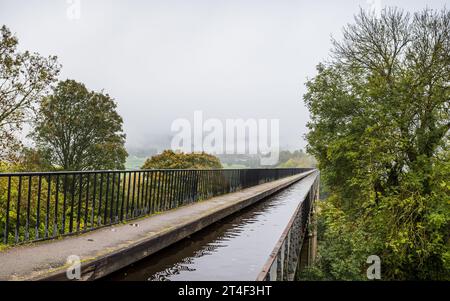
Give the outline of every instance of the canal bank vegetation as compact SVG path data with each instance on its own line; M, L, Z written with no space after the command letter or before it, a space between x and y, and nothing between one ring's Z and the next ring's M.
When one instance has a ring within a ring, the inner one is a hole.
M449 150L450 108L450 12L446 9L435 11L428 9L412 14L393 8L383 10L380 17L361 11L354 21L343 30L343 40L333 42L332 60L318 65L316 77L308 81L304 100L311 113L308 138L309 152L317 158L322 175L322 180L327 187L328 197L318 204L319 254L315 264L303 272L302 279L327 280L366 280L367 258L372 254L381 258L381 280L450 280L450 154Z

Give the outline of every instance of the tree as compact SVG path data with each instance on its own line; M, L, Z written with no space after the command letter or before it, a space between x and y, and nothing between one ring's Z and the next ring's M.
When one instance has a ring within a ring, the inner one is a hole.
M38 150L45 158L49 162L53 165L65 170L123 169L127 154L124 146L125 138L122 128L122 119L116 110L116 102L107 94L90 91L82 84L72 80L66 80L58 84L51 95L42 100L35 123L35 128L32 134Z
M334 40L333 56L330 62L317 65L318 75L307 83L308 91L304 98L311 114L308 151L318 159L323 178L332 193L322 215L326 226L326 244L342 244L338 252L322 252L321 263L329 278L346 278L340 271L358 270L364 272L363 256L354 247L364 249L366 255L378 254L382 257L385 278L400 279L449 279L450 263L449 239L450 221L450 209L448 201L450 170L448 134L450 127L450 13L447 9L437 12L428 9L411 15L397 9L385 9L379 18L361 11L354 22L344 29L342 42ZM347 239L340 239L344 232Z
M171 150L165 150L162 154L154 156L148 159L142 167L142 169L221 169L222 165L219 159L212 155L204 153L176 153Z
M55 56L45 58L36 53L30 53L29 51L21 52L17 49L18 45L18 40L5 25L0 28L0 160L7 160L19 150L20 143L17 138L17 134L21 131L23 124L30 119L37 100L48 91L49 86L55 81L60 69Z

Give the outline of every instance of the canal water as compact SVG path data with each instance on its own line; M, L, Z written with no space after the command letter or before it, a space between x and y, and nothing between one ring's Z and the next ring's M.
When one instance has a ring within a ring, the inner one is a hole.
M167 248L160 251L140 261L106 277L105 280L124 281L185 281L208 280L236 280L251 281L255 280L282 234L295 210L306 194L311 184L307 178L268 198L220 221Z

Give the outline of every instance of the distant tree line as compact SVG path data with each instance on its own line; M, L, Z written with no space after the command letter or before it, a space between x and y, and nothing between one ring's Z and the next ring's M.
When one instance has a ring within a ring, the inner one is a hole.
M286 168L305 168L316 167L317 163L314 157L306 153L302 150L297 150L292 152L290 151L281 151L280 154L279 163L277 167Z
M272 167L273 168L296 168L294 167L304 168L315 167L317 163L313 156L304 152L302 149L293 151L287 150L281 150L279 154L279 159L276 165L271 166L267 166L261 165L260 155L229 154L218 155L221 162L227 167L250 168Z

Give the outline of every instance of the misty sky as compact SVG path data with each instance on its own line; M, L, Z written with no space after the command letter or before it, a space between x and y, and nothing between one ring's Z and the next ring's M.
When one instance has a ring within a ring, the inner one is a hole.
M206 118L276 118L280 120L281 147L293 149L305 147L304 135L309 114L302 101L305 80L314 76L316 64L328 58L331 35L339 39L342 26L351 21L360 8L368 9L371 3L379 3L383 6L398 6L412 12L427 7L441 9L447 1L431 0L407 0L389 1L385 0L299 1L227 0L131 1L81 0L80 19L70 18L67 12L71 1L61 0L0 0L0 23L8 26L19 38L20 48L38 52L43 55L57 55L63 67L60 79L68 78L83 82L91 89L105 91L117 100L119 113L123 116L128 147L167 147L172 121L178 118L192 119L194 110L202 110Z

